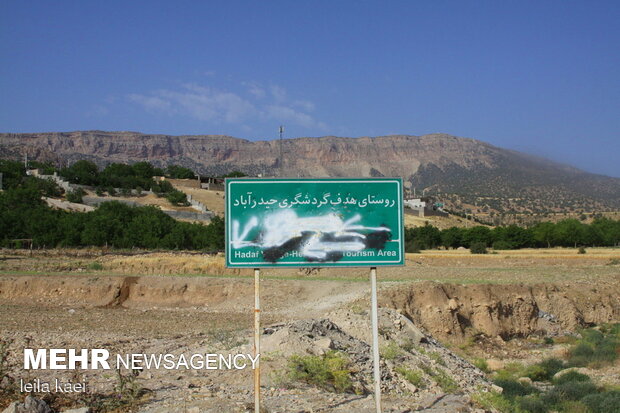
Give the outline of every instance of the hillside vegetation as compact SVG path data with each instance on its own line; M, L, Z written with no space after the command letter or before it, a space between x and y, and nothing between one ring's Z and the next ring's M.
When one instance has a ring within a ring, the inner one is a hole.
M203 174L218 176L237 170L249 175L310 177L401 176L411 190L430 195L438 195L450 210L462 213L477 206L484 210L490 223L507 223L507 215L522 214L545 218L544 214L608 212L620 210L620 179L588 173L572 167L511 150L502 149L481 141L441 134L419 136L401 135L354 138L332 137L286 139L281 142L284 160L280 159L279 141L252 141L225 136L208 135L192 136L151 135L131 132L78 131L61 133L0 134L0 149L7 154L27 154L33 159L59 162L91 160L101 167L111 163L128 163L148 161L161 168L173 163Z
M5 191L0 196L0 241L3 246L19 246L22 240L32 240L33 245L39 247L108 246L120 248L159 248L224 250L224 223L222 218L216 216L209 226L177 222L154 206L131 207L119 202L105 202L94 211L86 213L72 213L51 209L40 200L42 196L57 197L64 193L55 182L26 175L24 165L14 161L0 161L0 170L3 174ZM430 225L405 230L407 252L416 252L422 249L465 247L476 253L485 253L487 248L502 250L543 247L612 246L620 245L620 221L598 217L588 225L576 219L566 219L556 223L544 222L525 228L514 225L494 227L478 226L467 228L453 227L441 230ZM169 181L157 181L152 178L161 174L177 178L193 177L193 171L179 166L169 166L165 172L144 161L133 165L111 164L101 171L91 161L78 161L70 167L61 169L58 173L70 182L95 187L99 193L106 187L110 195L120 187L121 192L143 187L164 196L173 204L187 203L186 194L172 187ZM73 191L65 195L73 202L81 202L82 192ZM55 171L51 165L38 164L50 172Z

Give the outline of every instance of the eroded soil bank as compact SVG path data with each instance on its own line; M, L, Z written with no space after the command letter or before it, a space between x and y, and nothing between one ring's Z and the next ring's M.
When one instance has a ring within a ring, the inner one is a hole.
M481 333L492 337L499 336L505 339L528 336L533 334L554 335L585 326L620 320L620 283L609 282L597 284L573 283L517 284L472 284L464 285L429 282L383 283L380 292L380 305L397 309L436 338L453 342L458 342ZM0 300L5 303L20 303L67 306L145 308L201 307L215 311L243 311L252 307L254 290L252 281L247 279L200 277L169 277L77 276L5 275L0 277ZM264 280L262 296L266 311L281 315L283 320L318 316L335 306L362 299L367 295L368 286L361 282L282 280Z
M384 291L381 301L382 305L400 310L417 325L423 328L436 338L453 342L457 342L481 333L491 337L499 336L503 339L528 336L534 334L555 335L581 327L620 320L620 283L607 283L596 285L580 283L544 284L525 285L521 284L476 284L464 285L427 282L409 284Z

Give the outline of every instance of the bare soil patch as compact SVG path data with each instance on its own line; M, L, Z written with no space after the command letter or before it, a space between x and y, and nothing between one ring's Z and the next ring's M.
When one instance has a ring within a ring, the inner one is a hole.
M544 336L560 337L582 326L619 320L620 270L615 249L589 249L585 256L569 249L503 252L479 257L462 251L436 251L408 255L405 268L379 268L380 287L382 368L386 375L385 402L389 410L403 412L409 409L444 409L435 411L476 411L469 397L484 377L464 359L478 357L506 362L520 360L527 364L566 350L564 346L544 344ZM31 378L33 374L20 369L23 348L106 348L115 353L154 353L251 352L253 293L252 271L225 269L222 256L180 252L84 250L2 251L0 255L0 337L11 340L9 361L13 377ZM316 356L331 349L341 351L350 359L355 379L368 388L366 361L362 359L370 342L368 272L364 269L328 269L270 270L263 271L262 295L264 335L263 398L269 411L372 412L374 402L369 394L334 393L313 385L282 380L290 352ZM148 370L137 375L137 384L152 391L135 411L156 413L173 411L242 412L252 409L252 371L184 371ZM113 395L119 380L113 374L99 371L79 372L95 391ZM421 333L408 336L409 323ZM52 374L36 372L38 378L52 378ZM406 377L418 382L412 388ZM70 371L59 376L70 380ZM406 340L425 337L426 342ZM615 375L601 374L606 381Z

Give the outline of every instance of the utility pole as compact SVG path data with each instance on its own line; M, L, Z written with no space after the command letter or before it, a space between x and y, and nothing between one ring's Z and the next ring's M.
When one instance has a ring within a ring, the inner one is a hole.
M475 218L475 214L477 211L477 203L478 199L476 196L475 201L475 207L472 213L472 225L474 225Z
M280 124L279 131L279 137L280 161L279 165L280 173L280 177L284 176L283 175L283 161L284 163L283 156L283 138L284 126Z

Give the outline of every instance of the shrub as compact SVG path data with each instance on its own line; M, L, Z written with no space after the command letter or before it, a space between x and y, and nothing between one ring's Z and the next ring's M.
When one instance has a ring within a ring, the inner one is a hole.
M152 191L159 197L161 197L168 193L173 192L174 188L170 182L166 180L162 180L164 181L154 182L151 187Z
M473 360L473 365L482 371L486 373L490 372L489 371L489 369L487 361L483 358L475 358L477 359Z
M441 355L439 352L431 352L429 355L430 358L438 364L443 366L447 365L446 364Z
M471 244L470 251L473 254L485 254L488 252L486 246L486 244L482 242L476 242Z
M564 368L564 363L561 359L551 358L542 361L539 363L532 366L525 370L526 376L535 381L551 380L551 379L556 373Z
M304 356L294 355L290 357L288 367L289 376L293 380L305 382L325 389L330 391L343 392L351 391L353 386L350 377L349 362L341 353L334 351L330 351L322 356Z
M580 248L579 246L578 253L581 254L586 254L586 250L582 245Z
M615 323L611 324L604 324L600 325L600 331L605 334L610 334L616 336L617 339L620 339L620 323ZM620 264L620 260L618 260L619 265Z
M575 371L570 371L563 374L558 378L553 380L554 384L558 385L569 382L586 382L591 380L589 376L580 373Z
M514 407L511 401L506 398L501 394L496 392L481 392L476 394L472 395L472 400L477 404L486 410L504 412L508 413L514 411Z
M524 369L523 363L515 362L511 362L506 365L503 369L497 371L497 379L514 379L516 375L517 377L521 377L521 373Z
M592 382L588 381L582 382L574 381L572 382L568 382L557 385L545 394L544 398L553 404L557 404L565 400L574 400L576 401L581 399L588 395L598 392L597 387Z
M186 194L182 192L177 190L173 190L166 195L166 199L172 204L178 206L188 206L189 204Z
M545 413L548 411L548 407L542 399L538 395L529 395L519 399L517 404L521 411L531 413Z
M381 355L384 359L389 360L393 360L397 358L402 354L402 350L401 349L394 341L390 341L387 345L382 348L381 349Z
M565 413L593 413L586 405L579 401L564 401L557 407L557 411Z
M451 377L447 375L444 371L438 370L436 374L432 377L445 393L454 393L458 391L459 387L455 380Z
M420 388L424 388L425 386L423 381L421 372L411 370L401 366L402 367L395 367L395 371L400 374L409 382L415 386Z
M614 327L606 327L603 332L591 329L581 331L582 338L570 351L568 362L570 366L582 367L586 366L595 367L599 367L611 363L617 359L620 346L620 342Z
M83 196L85 195L85 191L81 188L77 188L77 189L67 192L66 197L67 201L75 203L82 203L83 201Z
M93 270L98 271L103 270L103 265L99 262L93 262L87 267L91 270Z
M571 349L569 359L569 365L574 366L582 367L587 365L593 356L594 352L593 347L586 343L582 342Z
M585 405L594 413L620 412L620 391L616 390L606 392L597 394L592 394L586 396L580 401Z
M508 398L513 398L517 396L524 396L538 392L534 387L529 385L525 385L513 379L495 379L493 384L495 384L503 389L502 395Z
M534 381L544 381L549 379L548 372L544 368L537 364L526 367L524 372L524 376L529 378Z

